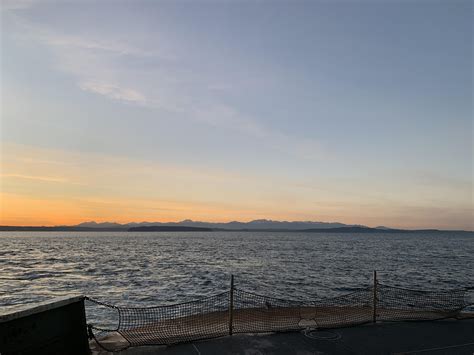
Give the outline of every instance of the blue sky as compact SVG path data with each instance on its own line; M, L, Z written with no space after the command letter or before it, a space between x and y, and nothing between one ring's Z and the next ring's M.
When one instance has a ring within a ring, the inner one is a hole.
M88 220L174 220L184 218L222 220L262 218L328 220L373 225L384 224L405 227L473 228L472 144L472 3L468 1L173 1L62 1L3 1L2 6L2 181L4 222L56 224L57 212L38 209L42 202L70 212L64 222ZM127 207L128 213L109 210L109 202ZM31 205L27 213L11 206Z

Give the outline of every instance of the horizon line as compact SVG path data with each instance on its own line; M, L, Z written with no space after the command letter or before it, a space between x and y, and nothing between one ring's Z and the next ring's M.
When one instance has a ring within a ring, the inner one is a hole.
M391 227L384 225L370 226L356 223L354 224L349 224L342 222L334 221L330 222L309 220L279 220L260 218L262 219L253 219L245 221L231 220L217 222L187 219L172 221L155 221L151 222L147 221L135 222L137 221L125 222L124 223L109 221L99 222L92 220L88 220L74 224L26 225L0 224L0 227L38 228L50 228L73 227L80 227L80 225L89 223L98 225L105 224L115 224L121 226L126 226L132 224L176 224L186 222L200 223L217 224L242 223L243 224L259 221L282 223L307 223L330 224L340 224L344 226L340 227L329 227L327 229L349 227L358 227L375 229L379 228L383 230L382 228L397 230L414 231L423 230L447 231L474 232L474 229L442 229L434 227L419 227L415 228ZM94 228L92 227L83 227L86 228Z

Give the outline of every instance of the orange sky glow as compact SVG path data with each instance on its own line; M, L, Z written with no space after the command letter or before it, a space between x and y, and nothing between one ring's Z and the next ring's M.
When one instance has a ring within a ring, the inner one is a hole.
M144 161L134 161L119 157L99 155L93 156L75 152L46 149L22 145L3 145L0 202L1 206L0 225L72 225L87 221L103 222L108 221L122 223L148 221L167 222L188 219L219 222L235 220L248 221L255 219L332 221L373 226L382 224L402 228L428 228L434 225L438 228L447 229L459 228L472 229L468 200L455 211L434 205L431 200L433 193L432 188L424 187L427 198L423 199L423 190L422 186L411 200L397 201L397 192L379 195L374 193L383 186L372 185L373 196L358 191L366 188L363 182L341 180L334 182L323 180L310 183L282 177L276 178L269 185L266 176L239 175L209 170L203 171L194 168L155 164ZM438 195L453 204L458 203L462 189L450 186L436 185Z

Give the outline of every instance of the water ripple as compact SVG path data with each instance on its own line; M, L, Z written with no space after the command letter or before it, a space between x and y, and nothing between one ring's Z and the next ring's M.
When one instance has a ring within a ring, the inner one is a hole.
M463 287L474 284L474 234L356 234L252 233L229 232L197 233L164 233L6 232L0 232L0 305L2 309L13 308L20 304L46 300L53 297L80 293L115 304L143 306L187 301L227 290L231 273L235 275L237 287L276 297L304 300L316 297L328 297L351 291L371 283L372 270L378 269L381 281L402 287L429 289Z

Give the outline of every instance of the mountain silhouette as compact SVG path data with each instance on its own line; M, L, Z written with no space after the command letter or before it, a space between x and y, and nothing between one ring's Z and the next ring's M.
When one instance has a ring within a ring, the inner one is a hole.
M179 222L146 222L121 224L113 222L106 222L98 223L94 221L81 223L75 226L76 227L100 229L101 228L122 228L126 229L140 227L163 226L174 226L219 229L234 230L260 229L269 230L289 230L322 229L349 227L367 227L360 225L349 225L337 222L300 221L278 221L263 219L253 220L249 222L243 222L235 221L220 223L196 221L187 219Z

